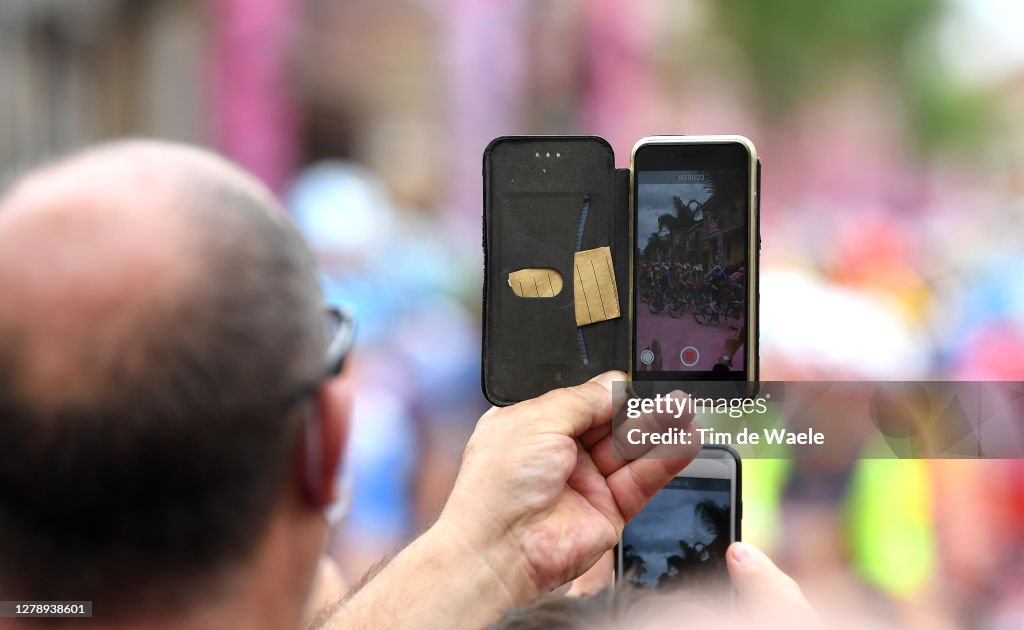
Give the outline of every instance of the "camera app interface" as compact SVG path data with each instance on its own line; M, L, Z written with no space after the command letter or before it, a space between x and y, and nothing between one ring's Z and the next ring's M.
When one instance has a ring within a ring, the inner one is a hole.
M727 586L729 581L725 563L725 554L731 539L730 481L726 479L679 477L672 480L662 491L658 492L624 530L622 541L622 562L624 578L637 587L656 589L680 587L713 590Z
M747 251L747 192L744 173L736 170L706 170L666 171L650 170L637 172L634 284L637 290L635 345L637 372L649 379L657 378L660 371L668 381L672 372L741 373L745 370L745 354L742 342L745 338ZM731 362L716 366L724 355L731 356Z

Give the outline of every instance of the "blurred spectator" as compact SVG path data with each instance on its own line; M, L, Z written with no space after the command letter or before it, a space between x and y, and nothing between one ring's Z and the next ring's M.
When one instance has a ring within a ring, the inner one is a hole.
M334 551L347 575L358 577L435 517L456 473L458 457L473 420L483 411L478 386L478 338L468 332L475 326L453 296L461 278L448 251L438 245L441 235L428 217L397 208L380 180L364 169L338 160L322 160L307 167L297 176L286 197L286 205L318 256L327 301L349 306L365 324L360 331L360 348L353 358L354 382L353 435L350 448L354 499L349 516L336 537Z

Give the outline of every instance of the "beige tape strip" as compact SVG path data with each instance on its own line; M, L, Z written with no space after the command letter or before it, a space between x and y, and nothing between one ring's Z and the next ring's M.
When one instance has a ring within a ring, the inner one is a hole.
M610 248L607 246L575 253L574 262L574 296L576 321L578 327L620 317L620 306L618 300Z
M509 274L508 283L517 297L536 298L555 297L560 293L563 287L563 280L561 274L556 270L548 268L528 268L515 271Z

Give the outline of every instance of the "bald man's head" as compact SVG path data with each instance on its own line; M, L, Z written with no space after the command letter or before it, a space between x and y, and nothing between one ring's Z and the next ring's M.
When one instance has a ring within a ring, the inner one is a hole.
M287 473L298 427L286 405L293 393L318 379L325 341L322 304L311 254L264 188L230 164L206 152L173 144L135 141L106 145L40 168L17 181L0 200L0 555L0 592L29 598L76 598L85 593L120 593L117 599L161 607L206 586L197 578L228 570L249 554L259 539Z

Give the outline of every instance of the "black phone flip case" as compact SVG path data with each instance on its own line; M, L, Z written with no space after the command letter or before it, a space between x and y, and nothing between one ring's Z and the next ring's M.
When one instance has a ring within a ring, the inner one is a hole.
M540 395L555 388L579 384L607 370L627 368L629 285L628 203L630 182L629 169L615 169L612 148L603 138L571 136L497 137L484 152L484 193L483 236L485 270L483 296L482 385L484 395L492 404L506 405ZM577 328L573 286L575 252L610 246L621 316ZM553 269L561 275L564 287L553 297L519 297L507 280L513 271L532 268Z

